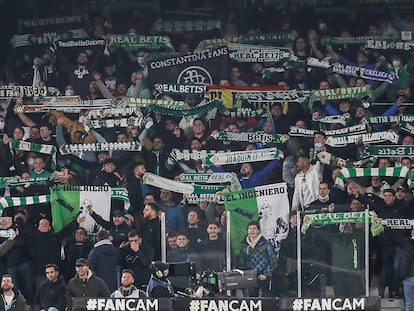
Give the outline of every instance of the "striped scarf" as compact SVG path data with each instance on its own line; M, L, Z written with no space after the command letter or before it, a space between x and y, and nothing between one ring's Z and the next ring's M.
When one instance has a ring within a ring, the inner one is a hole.
M387 167L385 168L342 168L339 173L337 178L335 181L335 186L343 190L345 189L344 179L349 178L361 177L370 176L385 176L405 178L410 179L410 170L406 167Z

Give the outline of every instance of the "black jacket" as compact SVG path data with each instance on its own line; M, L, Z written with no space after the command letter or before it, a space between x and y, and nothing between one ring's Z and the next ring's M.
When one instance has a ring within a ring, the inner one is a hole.
M155 254L155 260L161 260L161 223L158 217L151 220L145 220L141 228L141 236L144 241L153 247Z
M144 240L138 251L134 252L129 246L122 249L122 269L130 269L134 272L135 286L140 287L147 284L149 280L150 276L150 265L154 258L154 251L150 245L149 246Z
M66 306L65 297L65 283L63 277L59 275L59 278L54 282L46 280L40 285L38 294L37 298L41 309L45 309L46 310L50 307L55 307L60 311L64 311Z

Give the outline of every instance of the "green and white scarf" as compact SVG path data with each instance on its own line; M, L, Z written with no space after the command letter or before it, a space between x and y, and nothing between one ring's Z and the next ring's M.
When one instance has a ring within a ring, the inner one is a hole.
M365 222L366 217L365 212L340 212L336 213L331 213L309 214L304 216L301 231L304 235L311 225L327 225L345 223L358 223ZM373 236L377 236L383 232L384 228L380 220L375 216L373 212L369 212L368 219L371 224L371 233Z
M101 47L103 53L105 46L106 48L107 41L103 39L73 39L69 40L58 40L52 43L50 47L48 48L52 53L56 53L58 49L63 49L82 48L86 49L91 48Z
M411 123L407 122L401 122L400 126L400 130L403 131L407 132L411 134L414 134L414 127Z
M407 122L409 123L414 122L414 115L397 115L395 116L376 116L370 117L368 118L368 122L371 124L383 124L392 123L403 122Z
M335 181L335 186L343 190L344 190L344 179L351 178L361 177L380 176L399 177L404 178L410 178L410 170L406 167L388 167L384 168L342 168L339 173Z
M371 93L370 88L365 86L361 87L357 87L341 88L322 90L312 90L309 102L312 103L316 101L319 101L321 96L327 100L331 100L350 99L355 98L360 99L364 97L370 97Z
M129 142L108 142L102 143L80 144L71 144L61 145L59 148L61 154L64 155L71 154L75 155L80 158L83 158L85 152L111 151L142 151L142 145L134 140Z
M367 149L368 154L372 156L381 157L413 157L414 155L414 145L370 145Z
M389 50L406 51L410 51L412 50L414 46L414 42L412 41L398 41L396 42L392 40L367 40L365 47L366 49L383 50Z
M119 108L125 108L129 107L144 108L150 107L152 105L156 104L160 106L167 107L172 109L176 108L177 109L185 109L186 105L183 101L171 101L167 100L147 99L146 99L126 97L122 99L118 102L116 107Z
M384 82L393 83L398 78L394 72L387 72L379 70L371 69L355 66L339 63L334 63L331 68L332 72L343 75L356 77L360 77L364 79Z
M311 152L311 158L316 159L318 159L321 163L333 166L342 167L360 167L365 165L366 164L371 162L373 160L370 158L366 158L366 159L353 162L348 161L342 158L335 156L328 152L324 151L317 152L315 151Z
M81 39L85 39L89 37L87 33L83 30L79 29L77 30L70 30L66 32L62 33L50 32L52 33L45 33L38 35L33 34L29 34L15 35L11 40L11 47L16 48L30 46L35 46L40 45L51 44L56 41L59 40Z
M54 169L56 168L56 146L53 145L41 144L29 142L13 139L12 138L9 144L9 148L12 150L19 150L23 151L39 153L44 154L51 155L51 168Z
M0 200L0 210L3 211L6 207L23 206L32 205L46 203L50 202L50 196L51 195L48 194L44 195L40 195L24 197L1 197Z
M393 37L391 36L371 36L349 37L341 37L324 36L321 40L321 44L322 46L333 45L360 45L364 44L369 40L389 40Z
M256 34L248 34L242 35L238 37L237 41L235 41L231 40L234 42L250 44L258 44L262 43L271 45L274 44L292 42L297 36L297 35L296 31L287 31L285 32L262 33Z
M203 31L207 31L216 28L217 22L216 20L212 20L208 19L209 20L164 20L161 22L160 29L161 32L186 32Z
M308 91L292 90L288 90L284 91L263 91L259 92L255 91L249 92L240 92L236 94L236 99L238 100L250 102L293 102L302 103L306 101L309 95Z
M23 86L0 86L0 99L20 98L23 97L42 97L55 94L55 95L59 93L60 92L56 89L52 87L43 87Z
M262 109L244 108L237 107L235 108L229 108L224 111L221 112L222 115L226 117L235 118L245 118L252 117L250 118L266 117L267 115L267 111L266 109Z
M322 123L333 124L339 124L346 125L350 118L350 114L349 113L345 113L341 115L327 116L321 117L315 120L314 121Z
M386 229L397 230L406 229L410 229L410 230L414 228L414 219L382 219L382 224L385 228Z
M140 108L134 107L127 107L125 108L111 108L99 109L95 109L88 111L85 117L88 119L96 119L113 117L126 117L131 116L142 117L142 113Z
M165 36L151 36L129 35L125 35L116 34L111 35L108 46L111 50L115 50L117 48L122 48L127 51L133 51L137 50L141 48L145 48L151 50L156 50L163 49L167 51L175 51L169 37Z
M112 103L113 102L109 99L85 100L81 100L79 96L61 96L49 97L50 96L41 98L34 100L35 104L28 104L28 105L21 103L15 104L14 111L18 113L43 113L49 110L56 110L69 113L78 113L83 110L102 109L111 107Z
M225 184L230 183L229 191L234 191L241 190L241 186L239 181L236 175L229 173L186 173L181 175L177 180L182 182L194 184L196 183L203 184Z
M161 94L174 94L172 95L181 94L179 95L195 94L204 95L207 91L207 86L203 84L188 84L168 83L158 83L154 85L154 87L157 92Z
M325 144L334 147L342 147L360 142L363 144L372 143L386 142L388 141L394 143L398 143L399 135L392 131L384 131L380 132L372 132L356 134L349 135L331 136L326 139Z
M273 160L278 159L282 159L284 156L282 152L276 148L266 148L264 149L252 150L246 151L224 152L219 152L212 155L207 155L204 160L206 165L227 165L243 163L248 162L255 162Z
M217 140L224 141L232 141L243 142L256 143L260 142L266 145L272 143L278 144L285 143L289 139L288 135L283 135L267 133L262 131L258 132L240 132L222 131L211 133L211 137Z
M190 194L194 192L194 186L192 185L173 180L163 177L148 172L144 175L143 179L143 183L146 184L171 191L174 192L186 194Z
M0 210L3 210L8 207L14 207L30 205L46 203L49 203L51 198L49 194L42 194L42 195L23 197L0 197ZM129 204L129 198L127 193L126 193L124 188L120 187L114 187L110 189L112 190L111 198L121 200L128 204Z
M35 19L23 20L22 25L24 28L41 27L53 25L73 24L75 23L77 24L83 22L84 16L80 15L73 15L75 16L69 15L71 16L60 16L45 18L39 19Z
M229 58L234 61L238 62L247 63L252 63L275 62L286 61L290 59L290 53L288 48L259 46L248 45L229 43L228 45L229 49Z
M128 118L106 119L94 120L90 120L85 124L91 129L113 128L125 128L129 126L141 126L142 122L143 122L143 118L135 117L128 117Z
M177 116L186 116L200 114L207 112L214 109L224 110L225 108L222 102L216 100L214 101L208 102L204 104L201 104L193 108L188 109L176 107L168 106L161 105L157 103L152 105L147 108L147 113L155 112L166 115Z
M364 123L358 125L337 129L324 131L325 135L328 136L340 135L352 133L362 133L367 131L367 125ZM299 128L292 126L290 128L289 135L292 136L313 137L316 131L317 130L314 130Z
M25 179L14 177L0 177L0 188L5 188L5 187L10 185L11 186L21 185L32 184L46 183L49 179L48 177L30 178Z
M186 183L197 183L201 184L208 183L206 184L213 183L230 183L234 179L234 175L230 173L184 173L177 179L178 181Z

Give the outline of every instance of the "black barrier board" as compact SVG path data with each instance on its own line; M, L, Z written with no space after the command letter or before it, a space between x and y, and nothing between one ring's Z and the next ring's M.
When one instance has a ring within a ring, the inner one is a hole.
M356 298L352 297L346 298L337 298L333 297L331 298L279 298L279 310L292 310L296 311L327 310L380 310L380 297L360 297Z

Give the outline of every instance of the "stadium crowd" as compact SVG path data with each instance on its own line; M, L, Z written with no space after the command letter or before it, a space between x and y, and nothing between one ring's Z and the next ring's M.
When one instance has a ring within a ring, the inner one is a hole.
M231 261L233 268L257 270L258 289L248 291L251 296L296 296L297 211L319 213L359 212L369 209L374 217L398 220L408 225L395 226L370 239L369 259L370 279L376 282L379 295L392 298L405 297L407 311L414 305L414 238L413 223L414 165L413 58L414 5L408 1L354 1L348 5L325 0L306 1L189 1L85 1L66 0L57 2L45 1L34 9L29 2L14 13L17 23L9 54L1 73L0 120L0 167L3 240L0 262L2 296L0 306L8 310L24 310L26 304L37 310L63 310L71 307L71 297L146 297L145 288L151 277L151 262L162 260L162 241L166 240L166 262L195 261L197 271L223 271L226 267L226 219L223 196L230 191L286 182L289 200L288 234L277 250L263 236L258 222L249 222L239 248L239 255ZM303 294L310 297L326 297L326 285L332 285L336 297L364 296L364 227L356 223L315 227L302 236ZM69 210L74 207L60 202L49 191L59 185L73 190L75 186L111 187L124 190L129 205L113 197L108 212L89 202L83 204L57 229L56 207ZM174 182L192 174L232 173L236 188L227 181L214 193L185 194ZM276 152L273 156L247 161L221 163L207 162L205 154L238 152L242 155L255 154L255 150ZM208 73L203 77L196 69L181 81L176 77L186 69L186 62ZM170 280L177 289L190 286L189 277L173 276ZM32 90L48 90L43 96L29 95L22 85ZM160 213L165 212L166 236L162 236ZM21 96L4 95L15 86ZM88 218L97 223L92 230L85 227ZM102 146L101 150L82 149L83 145ZM152 183L148 180L154 176L167 178ZM8 237L10 227L18 236ZM249 92L245 97L234 95L244 91ZM50 194L51 200L40 201L42 197Z

